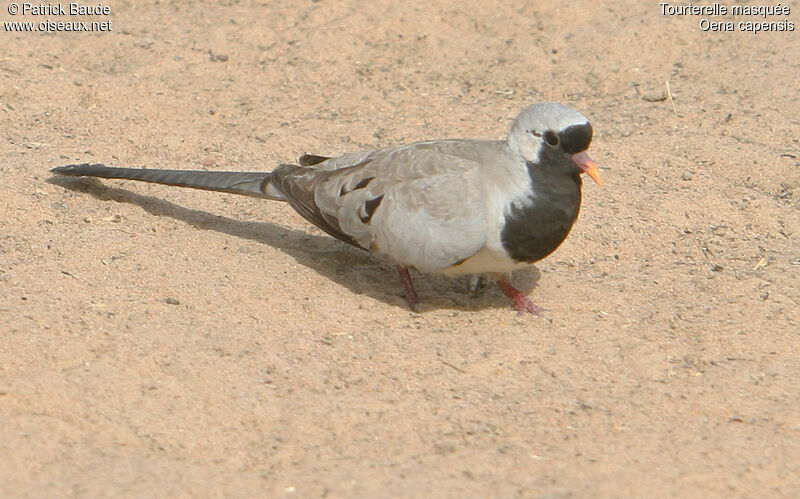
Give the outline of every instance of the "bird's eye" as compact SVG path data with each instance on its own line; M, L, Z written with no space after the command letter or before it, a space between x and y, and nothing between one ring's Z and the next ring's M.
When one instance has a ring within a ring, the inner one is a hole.
M546 143L551 146L557 146L559 143L559 138L557 134L551 130L546 130L548 131L544 132L543 137Z

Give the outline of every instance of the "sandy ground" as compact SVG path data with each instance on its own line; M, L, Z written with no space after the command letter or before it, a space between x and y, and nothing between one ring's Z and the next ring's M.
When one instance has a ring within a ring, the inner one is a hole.
M320 2L108 2L112 13L81 20L112 21L111 33L0 33L0 496L198 495L357 496L797 496L800 492L800 56L800 2L789 2L794 33L702 32L698 17L663 16L656 2L524 1ZM511 120L528 103L561 100L591 117L596 135L591 149L607 185L585 183L583 212L570 237L557 252L514 280L549 312L540 317L517 315L496 287L475 298L461 281L414 274L424 304L419 314L408 311L392 266L322 234L281 203L131 182L55 179L47 172L52 166L89 161L121 166L264 171L307 152L334 154L431 138L503 138ZM0 20L75 20L70 17L9 15L5 1Z

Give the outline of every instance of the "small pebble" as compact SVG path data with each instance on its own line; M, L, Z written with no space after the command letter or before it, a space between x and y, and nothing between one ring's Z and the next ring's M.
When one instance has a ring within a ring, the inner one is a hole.
M693 176L693 173L688 171L682 173L681 178L682 180L687 181L692 180Z
M166 303L172 305L179 305L180 303L181 302L177 299L172 297L167 297L165 300Z
M658 102L667 100L666 88L659 88L661 89L647 91L642 95L642 99L649 102Z

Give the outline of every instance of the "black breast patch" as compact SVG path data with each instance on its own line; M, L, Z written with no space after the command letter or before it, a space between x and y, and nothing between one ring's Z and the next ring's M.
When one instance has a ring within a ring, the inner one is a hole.
M531 198L529 203L521 206L516 204L511 205L505 218L505 222L501 235L501 241L504 248L515 261L533 263L549 255L565 240L578 214L580 203L580 188L578 184L575 197L552 199L542 196L535 199Z

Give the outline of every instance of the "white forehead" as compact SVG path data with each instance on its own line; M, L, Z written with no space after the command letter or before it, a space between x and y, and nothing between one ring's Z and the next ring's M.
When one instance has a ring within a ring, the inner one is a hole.
M588 123L588 119L577 111L561 103L549 102L534 104L526 108L519 114L515 120L511 130L512 133L523 133L527 130L534 130L541 132L549 129L556 131L563 130L573 125L579 125Z

